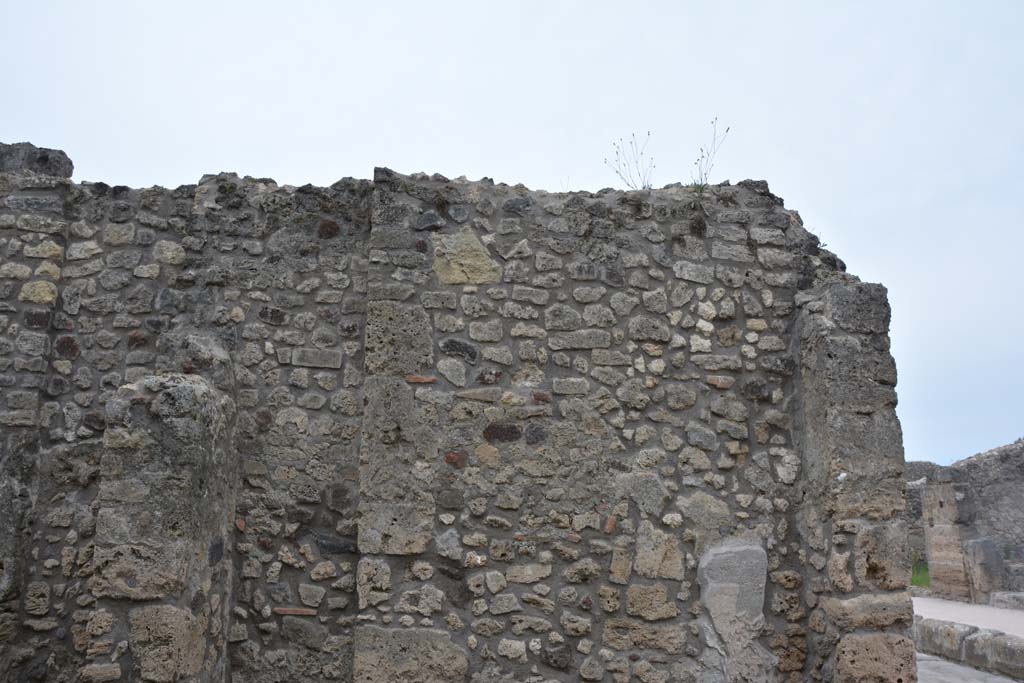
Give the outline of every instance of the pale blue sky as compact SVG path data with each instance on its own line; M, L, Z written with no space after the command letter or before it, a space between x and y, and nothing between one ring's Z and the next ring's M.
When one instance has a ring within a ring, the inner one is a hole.
M1024 2L556 2L94 2L0 1L0 139L65 149L76 164L75 178L136 186L194 183L203 173L230 170L292 184L328 184L343 176L370 177L375 165L503 181L550 189L596 189L618 183L602 163L615 137L651 130L656 185L687 180L712 116L733 127L712 179L763 178L862 279L887 284L894 312L892 330L907 458L949 462L1024 436L1024 375L1020 352L1024 335Z

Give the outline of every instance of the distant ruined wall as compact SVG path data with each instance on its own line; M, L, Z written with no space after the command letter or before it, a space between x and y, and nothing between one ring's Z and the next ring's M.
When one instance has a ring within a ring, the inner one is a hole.
M1024 509L1019 502L1024 485L1024 438L1006 445L957 462L948 467L925 463L911 463L906 474L909 488L921 500L919 508L908 513L915 536L922 539L931 577L931 590L940 595L982 603L1010 600L1024 605ZM1017 593L1020 597L1013 598L1006 593Z
M638 192L561 193L378 169L372 181L344 179L328 188L278 186L273 181L220 174L174 190L71 183L71 162L59 151L0 146L0 254L0 678L38 681L380 682L615 681L915 681L901 444L884 288L856 281L762 182Z

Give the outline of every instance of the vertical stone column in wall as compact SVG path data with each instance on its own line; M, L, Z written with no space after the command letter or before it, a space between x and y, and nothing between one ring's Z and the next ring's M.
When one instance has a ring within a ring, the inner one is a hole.
M25 663L42 654L36 646L57 628L50 584L33 569L33 544L26 530L31 524L34 504L47 505L39 499L39 454L59 407L52 399L65 381L53 372L54 318L68 223L64 218L64 202L70 183L71 163L61 151L39 149L27 144L0 145L0 679L14 680Z
M424 552L431 539L436 501L428 488L416 479L425 462L432 464L437 454L436 433L414 410L412 381L433 369L433 331L428 313L415 297L417 277L427 263L422 248L417 251L417 237L407 224L415 215L409 205L398 202L399 194L388 192L386 188L375 188L369 249L370 264L365 339L365 373L363 430L360 456L359 551L364 554L410 555Z
M900 517L904 508L903 455L900 425L896 416L896 373L887 335L890 315L884 287L845 279L831 282L800 295L799 340L801 404L798 418L803 426L804 497L799 519L807 558L807 603L814 608L810 621L812 665L820 667L826 679L842 683L877 681L916 682L915 652L910 633L914 614L907 586L910 574L905 522Z
M106 406L107 422L97 495L95 545L91 573L86 583L88 594L97 601L91 608L92 615L102 614L105 626L79 634L88 644L84 651L102 653L84 667L82 675L110 675L93 680L192 681L224 681L226 639L225 626L230 602L231 564L227 556L237 474L231 435L235 409L232 400L197 376L170 374L145 378L120 388ZM114 651L125 656L112 663L108 644L123 639Z
M443 426L430 412L431 404L420 399L421 392L434 393L434 331L431 318L420 297L430 273L429 236L414 229L422 213L418 202L392 187L389 172L376 173L369 246L368 299L366 314L364 404L359 470L358 567L356 577L356 590L362 622L355 627L353 679L362 683L381 683L410 676L427 683L465 680L469 666L465 652L453 644L446 631L429 627L444 601L444 592L435 585L438 580L449 582L454 592L461 592L462 568L458 556L445 573L456 572L449 578L439 577L413 591L400 591L413 575L428 580L439 568L427 554L435 548L435 516L438 511L436 476ZM393 623L388 603L398 597L399 624ZM418 619L427 628L413 627ZM384 627L371 623L380 619Z
M925 488L922 498L923 521L928 565L931 583L930 588L937 594L953 598L970 599L970 588L966 570L961 526L958 521L958 508L953 481L930 481Z
M0 679L12 675L14 645L19 626L19 604L23 592L23 567L27 550L22 541L25 513L29 506L29 487L34 471L33 461L37 447L33 438L35 434L22 430L5 430L0 437Z

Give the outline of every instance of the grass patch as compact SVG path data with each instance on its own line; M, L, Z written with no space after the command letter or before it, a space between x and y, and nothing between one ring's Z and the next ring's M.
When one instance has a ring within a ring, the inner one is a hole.
M911 585L924 588L930 588L930 576L927 561L919 560L914 563L912 574Z

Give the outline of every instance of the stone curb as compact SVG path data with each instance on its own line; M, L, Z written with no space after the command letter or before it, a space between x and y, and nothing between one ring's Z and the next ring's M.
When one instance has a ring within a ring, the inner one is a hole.
M915 617L915 642L918 651L936 656L977 669L1008 676L1019 681L1024 681L1024 638L994 630L942 620Z

